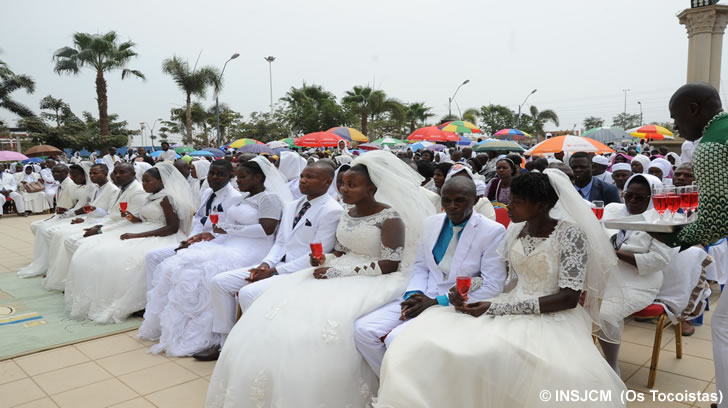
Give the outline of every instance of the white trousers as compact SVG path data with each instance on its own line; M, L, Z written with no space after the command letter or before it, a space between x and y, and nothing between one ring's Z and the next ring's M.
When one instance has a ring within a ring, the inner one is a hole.
M721 408L728 408L728 401L726 401L728 394L728 294L728 289L721 294L717 305L712 312L712 318L711 325L712 335L713 357L716 377L715 382L718 390L723 394L724 398L723 403L718 406Z
M211 279L209 287L214 314L213 326L212 328L213 332L227 335L230 331L235 323L236 311L236 306L235 295L245 286L249 283L246 279L250 276L249 269L257 267L255 266L250 266L218 274Z
M164 260L171 257L175 255L175 250L177 246L155 249L148 252L145 257L146 272L147 292L151 291L153 287L153 280L156 269Z
M45 196L50 208L54 208L53 202L57 189L57 187L53 187L51 188L46 188L45 191Z
M402 300L396 300L356 320L354 324L354 339L356 347L370 366L376 375L379 376L386 349L388 348L403 328L407 326L412 320L400 321L401 311L401 304ZM383 336L387 337L382 341Z
M15 192L10 192L9 197L14 201L16 208L18 214L23 214L25 211L24 199L19 193ZM6 196L0 193L0 215L4 214L3 213L3 207L7 200Z

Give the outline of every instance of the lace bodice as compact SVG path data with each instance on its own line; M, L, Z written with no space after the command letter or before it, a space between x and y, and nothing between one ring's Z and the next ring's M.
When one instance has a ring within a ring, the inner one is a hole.
M168 201L172 199L162 190L154 194L148 196L147 201L142 208L139 217L145 222L163 225L166 225L166 221L163 210L161 206L161 202L164 197L168 197Z
M528 236L515 239L507 250L509 270L509 280L518 279L515 287L510 291L502 294L498 297L498 301L514 301L554 294L562 288L569 288L582 291L586 272L587 256L586 236L576 225L560 220L551 235L547 238L540 238Z
M351 217L347 210L343 214L337 228L335 250L367 257L377 260L400 260L403 248L392 249L383 246L381 240L381 229L382 225L386 220L400 218L399 214L393 208L387 208L377 213L369 216L361 217Z

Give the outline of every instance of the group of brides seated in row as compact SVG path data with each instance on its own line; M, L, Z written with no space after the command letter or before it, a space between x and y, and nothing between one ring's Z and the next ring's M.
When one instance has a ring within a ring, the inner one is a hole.
M301 178L287 177L283 162L277 167L261 156L239 163L236 169L224 159L205 167L207 189L194 196L184 163L160 163L143 173L139 184L132 164L118 164L109 175L105 165L87 163L71 166L74 181L84 192L71 208L61 208L52 218L31 224L36 237L34 262L19 272L20 277L43 275L43 287L64 291L66 307L71 316L105 323L121 321L146 308L139 336L160 341L150 350L180 357L223 345L208 391L207 407L272 406L401 407L424 406L531 406L539 402L540 389L624 390L616 364L624 318L652 303L662 285L662 273L677 253L640 231L605 231L564 173L555 169L519 175L510 183L509 230L473 209L481 202L470 172L453 165L434 202L416 171L389 152L370 152L339 168L324 160L306 166L300 157L281 156L281 160L295 160ZM604 218L652 212L650 190L660 180L640 173L625 183L625 204L609 204ZM243 314L231 330L215 326L221 309L234 322L213 288L223 275L236 284ZM591 339L594 322L606 358L602 357ZM456 288L457 277L470 279L465 291ZM309 253L310 243L321 243L322 254ZM303 196L295 200L288 187L293 183ZM617 400L594 405L621 406Z

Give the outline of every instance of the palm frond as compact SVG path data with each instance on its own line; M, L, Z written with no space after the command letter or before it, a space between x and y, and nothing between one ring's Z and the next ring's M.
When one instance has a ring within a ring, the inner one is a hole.
M137 70L123 69L122 72L121 78L124 79L128 76L131 75L135 76L143 80L146 80L146 78L142 72Z
M5 97L5 98L0 99L0 108L3 108L19 116L24 117L30 117L35 116L33 111L29 107L10 98Z

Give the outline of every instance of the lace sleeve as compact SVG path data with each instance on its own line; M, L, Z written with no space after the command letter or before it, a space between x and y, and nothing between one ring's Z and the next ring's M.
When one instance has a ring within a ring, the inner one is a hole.
M560 232L558 236L560 247L559 282L559 287L572 289L578 291L583 290L587 264L587 243L585 234L579 228L572 224L567 224Z
M334 246L334 251L336 251L346 253L350 252L350 250L339 242L337 238L335 245Z
M535 314L540 314L540 305L538 297L515 302L493 302L486 312L486 315L512 315Z
M401 260L403 249L403 247L393 248L388 247L381 244L381 260L395 261L399 262Z

